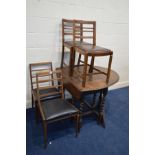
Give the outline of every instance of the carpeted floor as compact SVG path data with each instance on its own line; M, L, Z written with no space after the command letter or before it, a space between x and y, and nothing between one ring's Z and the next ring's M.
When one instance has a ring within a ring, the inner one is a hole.
M26 137L27 141L26 142L27 146L26 153L28 155L128 155L129 153L129 87L109 91L106 97L106 102L105 119L106 127L105 129L97 124L95 117L91 116L84 118L83 125L81 129L79 137L75 139L75 124L69 120L56 123L48 126L48 144L47 149L43 149L43 131L41 122L37 125L35 121L34 110L32 109L27 109L26 114L27 114L26 119L27 117L26 124ZM88 101L90 98L88 96Z

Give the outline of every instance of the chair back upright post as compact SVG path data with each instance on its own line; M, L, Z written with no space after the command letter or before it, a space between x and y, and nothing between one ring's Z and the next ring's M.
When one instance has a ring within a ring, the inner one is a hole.
M80 26L80 36L83 36L83 23L81 21ZM80 41L83 42L83 38L80 38Z

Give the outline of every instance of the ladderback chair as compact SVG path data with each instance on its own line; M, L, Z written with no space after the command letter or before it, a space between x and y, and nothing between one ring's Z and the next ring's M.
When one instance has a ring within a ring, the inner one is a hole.
M82 86L85 87L87 75L102 74L104 74L106 77L106 83L110 82L109 81L111 67L113 54L113 51L110 50L102 47L96 46L96 23L95 21L75 20L69 20L63 19L62 22L62 31L63 41L62 45L63 45L62 51L62 55L61 68L63 67L64 51L65 46L66 47L70 49L70 56L69 71L69 75L71 76L73 75L74 67L76 66L75 63L75 57L77 52L79 55L77 65L79 68L80 64L81 63L82 63L83 69L82 73L80 73L80 77L82 78ZM95 57L103 57L107 56L109 57L108 66L107 64L108 68L106 72L103 72L94 67ZM65 34L68 35L72 35L72 40L68 41L65 40ZM81 60L81 55L83 55L84 59L85 60ZM89 56L91 58L90 65L89 62ZM69 29L70 33L68 31Z
M84 45L96 45L96 21L91 21L79 20L73 19L75 20L62 19L62 54L61 65L61 69L65 64L65 66L67 65L64 61L65 47L69 48L70 56L70 60L69 64L70 68L70 72L71 73L69 73L72 77L73 71L75 60L75 47L81 46ZM79 63L82 62L83 64L83 61L81 61L81 54L79 54L77 65L81 64ZM94 59L93 55L92 57L91 64L93 63ZM88 40L92 40L90 41L88 43Z
M52 63L53 62L41 62L37 63L33 63L29 64L30 77L31 85L31 90L32 102L32 106L33 108L36 101L37 101L36 90L37 85L36 84L36 73L40 72L51 71L53 70ZM45 99L50 97L50 95L46 97L42 97L42 99ZM41 91L42 95L44 92L45 91ZM59 97L59 95L54 96L57 97ZM53 75L49 76L50 79L51 77ZM55 91L55 89L51 89L54 91ZM53 99L53 96L52 97Z
M44 146L46 149L47 143L47 124L57 121L62 120L73 117L76 118L76 136L77 136L80 130L79 121L80 121L79 116L79 111L70 103L64 99L63 84L63 80L61 71L50 71L48 72L37 73L36 75L37 91L37 98L38 102L37 103L37 107L39 110L43 124L44 134ZM60 96L60 98L44 100L41 100L42 97L45 97L51 95L55 96L55 95L59 94ZM56 91L47 91L47 90L55 88ZM43 90L47 93L42 94L41 92ZM51 76L52 78L50 79L47 77Z

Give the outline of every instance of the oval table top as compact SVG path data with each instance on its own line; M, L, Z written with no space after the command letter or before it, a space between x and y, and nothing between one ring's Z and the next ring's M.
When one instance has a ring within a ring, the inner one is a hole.
M110 82L106 83L106 76L103 74L95 74L93 75L91 74L87 76L86 83L85 87L82 87L82 76L83 66L78 66L80 67L75 66L74 69L73 76L69 76L69 67L63 67L62 69L58 68L56 69L58 70L62 70L64 85L64 86L72 95L77 96L81 95L77 93L82 93L87 92L100 90L106 88L107 88L112 85L119 81L119 74L112 70L111 69L109 81ZM102 71L107 72L107 68L105 68L96 66L94 67ZM93 73L97 73L97 71L95 70L93 70ZM89 66L88 69L89 71Z

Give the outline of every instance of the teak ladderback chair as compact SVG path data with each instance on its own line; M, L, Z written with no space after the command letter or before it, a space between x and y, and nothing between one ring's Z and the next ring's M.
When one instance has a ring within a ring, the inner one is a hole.
M96 22L94 21L74 20L69 20L63 19L62 22L62 55L61 68L63 67L64 53L64 48L66 47L70 49L70 56L69 71L69 75L72 76L73 74L75 64L75 60L76 52L80 53L79 54L78 63L77 61L77 66L80 66L80 63L84 64L83 65L83 70L82 75L79 76L82 77L82 86L85 87L86 81L86 77L90 75L97 74L104 74L106 77L106 83L108 83L109 82L111 66L112 62L113 51L112 51L108 49L97 46L96 45ZM103 72L94 67L95 56L96 57L100 57L103 56L109 56L109 59L107 72ZM65 40L65 35L69 35L71 37L73 38L68 41ZM89 65L88 61L88 57L91 57L91 61ZM82 62L81 58L81 54L82 55L84 56L84 60ZM90 41L92 42L88 42L88 39L92 40ZM87 71L88 65L89 67L89 71ZM95 73L92 71L95 70Z
M80 121L79 116L79 111L70 103L64 99L63 84L62 74L61 71L49 71L51 72L38 73L36 74L37 90L37 99L38 97L37 107L39 110L43 124L44 134L44 145L46 149L47 143L47 124L57 121L62 120L73 117L76 118L76 136L77 136L80 130L79 121ZM44 100L41 100L42 97L45 97L51 95L56 95L59 94L60 96L60 98ZM53 91L49 92L48 90L45 94L39 93L43 90L53 89L54 87L57 91ZM47 77L51 76L52 78L50 79Z
M74 34L73 43L75 43L74 46L74 51L79 53L79 56L77 66L79 66L81 61L82 64L83 62L84 67L82 75L82 86L85 87L86 80L86 76L92 74L90 75L97 74L102 74L106 75L106 82L110 81L109 80L111 67L112 59L113 52L111 50L96 46L96 22L94 21L74 20L73 26L74 30L73 32ZM109 56L108 68L107 72L103 72L95 68L94 65L95 57L100 57L103 56ZM93 43L76 45L77 39L80 41L84 42L84 39L91 39ZM91 57L91 61L90 66L88 62L88 57ZM77 54L74 54L74 58L72 64L74 67L75 55ZM81 55L85 56L84 57L84 61L81 60ZM73 67L71 67L71 76L73 73ZM89 70L87 74L87 66L89 66ZM93 73L93 69L97 71L97 73Z
M87 45L96 45L96 22L94 21L75 20L62 19L62 54L61 67L62 69L63 65L67 65L64 62L64 57L65 47L69 48L70 54L70 60L69 64L70 68L70 74L72 77L73 71L75 60L75 48L76 46ZM81 61L81 54L79 54L78 62L77 64L79 65ZM89 38L90 42L87 42ZM93 59L92 60L93 62Z
M37 95L36 89L37 85L36 87L36 73L40 72L43 71L41 72L47 71L51 71L53 70L52 66L52 62L41 62L37 63L33 63L29 64L30 77L31 85L31 90L32 102L32 106L33 108L36 101L37 101L37 98L36 93ZM48 97L44 97L41 99L45 99L51 97L49 96ZM59 95L54 96L57 97L59 97ZM51 89L54 91L55 91L55 89ZM40 92L43 93L44 93L44 91ZM53 77L48 77L51 78Z

